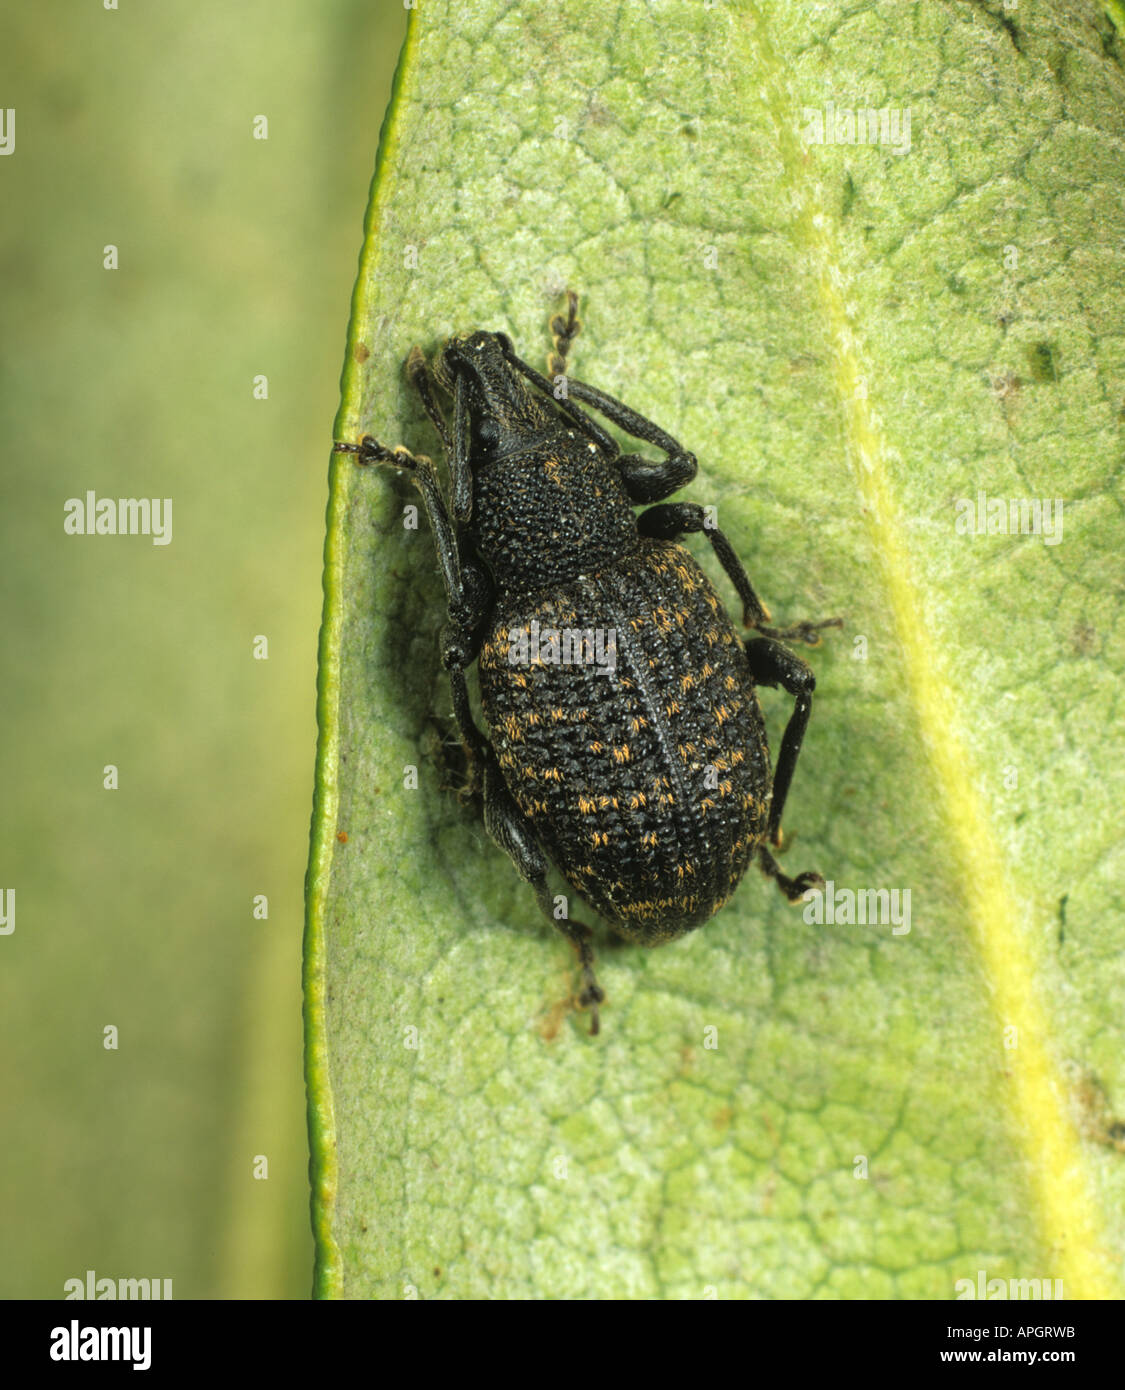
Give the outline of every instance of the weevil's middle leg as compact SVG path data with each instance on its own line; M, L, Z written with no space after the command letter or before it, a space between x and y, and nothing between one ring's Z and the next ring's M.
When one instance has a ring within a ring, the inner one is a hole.
M521 878L532 886L541 909L553 926L563 933L575 948L581 969L583 986L577 1000L580 1007L589 1008L591 1015L590 1035L596 1035L600 1030L599 1007L606 997L594 973L594 951L591 943L592 931L586 924L555 917L547 881L547 860L534 836L529 824L505 785L494 758L489 757L485 764L484 787L484 813L486 829L491 837L511 858Z
M677 540L684 533L702 533L711 544L722 566L738 593L743 605L743 622L746 627L759 628L760 623L769 620L770 614L756 593L743 565L724 533L710 524L706 509L698 503L678 502L649 507L638 519L638 528L641 535L658 539Z
M842 627L842 620L837 618L815 622L804 621L782 629L766 626L770 619L770 613L755 591L743 564L724 533L710 524L705 508L695 502L668 503L651 507L638 518L638 529L642 535L662 539L677 540L682 533L702 533L711 544L722 566L738 593L743 605L743 624L766 637L783 641L800 641L811 646L819 645L819 632L825 628Z
M425 455L415 455L403 447L389 449L371 436L364 436L360 443L335 442L334 452L353 454L358 465L387 464L408 470L421 494L433 537L447 600L447 621L442 633L442 661L450 681L454 713L470 759L469 792L478 790L488 743L473 719L464 671L477 656L479 626L491 602L491 582L482 566L470 556L462 554L455 527L448 512L433 462Z

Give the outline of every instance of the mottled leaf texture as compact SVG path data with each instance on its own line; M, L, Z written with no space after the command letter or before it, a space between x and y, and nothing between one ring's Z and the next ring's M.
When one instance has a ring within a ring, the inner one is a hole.
M337 439L369 433L438 456L439 442L402 378L406 351L473 327L502 330L539 366L566 286L581 291L583 323L571 369L650 415L700 457L700 475L684 496L712 506L777 621L844 617L816 652L817 702L786 814L790 872L815 866L833 883L833 921L810 921L752 869L729 907L690 938L646 952L599 936L602 1036L567 1005L577 981L574 955L455 793L449 694L438 655L443 596L428 528L403 524L418 495L398 473L333 461L320 676L321 732L306 955L318 1293L346 1298L954 1298L982 1280L1048 1280L1054 1297L1121 1297L1125 1097L1120 734L1125 106L1119 7L1083 3L753 3L749 0L424 0L413 13L380 153L353 313ZM775 750L788 702L771 692L765 702ZM705 540L687 542L735 605ZM845 920L881 888L877 923Z

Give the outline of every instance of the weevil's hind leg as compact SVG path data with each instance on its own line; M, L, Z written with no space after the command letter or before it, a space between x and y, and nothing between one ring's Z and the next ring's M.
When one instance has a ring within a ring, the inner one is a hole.
M567 290L567 316L556 315L551 318L549 326L554 345L554 352L548 355L548 375L555 379L566 375L566 361L571 345L580 332L582 325L577 316L578 294L573 290Z
M785 730L774 774L768 834L771 843L777 847L781 842L781 819L810 715L816 675L802 658L772 638L758 638L746 643L746 653L751 675L756 685L779 687L795 698L795 706Z
M759 866L764 874L774 880L789 902L798 902L809 889L824 888L824 879L816 872L805 872L792 879L783 873L770 851L763 843L757 847Z
M775 630L764 626L770 615L756 593L736 552L721 531L706 524L705 508L693 503L670 503L650 508L637 519L640 535L675 541L683 532L701 532L707 537L743 603L743 624L767 634L746 643L747 661L755 684L782 688L796 699L795 707L786 727L774 774L768 835L774 846L781 844L781 819L810 715L816 676L806 662L783 645L779 637L799 638L815 646L819 641L818 630L842 625L839 619L799 624L788 630ZM762 871L773 878L791 901L798 899L807 888L823 881L817 873L806 873L793 880L784 875L764 844L758 850Z
M600 1019L599 1008L606 998L604 992L598 983L594 969L595 956L592 944L593 929L583 923L567 919L557 920L554 916L545 874L543 878L533 884L542 910L555 927L570 941L577 954L582 976L582 988L577 999L578 1006L591 1012L590 1036L597 1036L600 1031Z
M820 632L829 628L843 628L843 621L840 617L826 620L812 621L803 620L784 628L775 628L758 623L747 625L752 627L764 637L785 642L798 642L813 647L820 645Z
M566 936L576 950L582 973L582 987L577 1003L591 1012L591 1035L596 1035L600 1030L599 1007L606 997L596 979L590 928L580 922L555 919L547 882L547 860L536 840L526 819L509 792L493 759L489 758L485 764L484 787L484 816L486 828L491 837L511 858L520 876L533 887L541 909L554 926Z

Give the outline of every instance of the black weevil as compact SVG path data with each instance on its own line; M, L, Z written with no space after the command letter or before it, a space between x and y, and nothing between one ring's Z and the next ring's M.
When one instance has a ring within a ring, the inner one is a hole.
M840 619L776 630L730 543L698 503L662 503L636 515L632 506L659 502L693 480L697 459L657 426L613 397L565 375L565 355L579 329L576 294L568 293L568 315L552 318L551 381L518 357L505 333L473 332L450 339L436 358L434 375L453 401L452 426L438 406L430 371L418 346L409 353L405 370L445 448L452 478L448 505L431 459L372 439L333 445L362 464L385 463L411 471L432 529L449 607L441 649L475 790L482 788L486 829L535 891L541 909L575 946L584 976L579 1004L591 1008L593 1034L604 995L596 980L590 930L548 894L547 855L576 890L628 941L652 947L701 926L728 901L753 857L791 902L824 882L815 872L786 877L766 844L781 844L780 820L810 713L814 673L782 640L818 643L818 630ZM706 536L743 603L743 625L759 635L743 643L710 581L678 538L692 531ZM757 686L781 687L795 698L773 777ZM660 462L625 453L577 402L665 453ZM485 735L472 714L464 672L477 662Z

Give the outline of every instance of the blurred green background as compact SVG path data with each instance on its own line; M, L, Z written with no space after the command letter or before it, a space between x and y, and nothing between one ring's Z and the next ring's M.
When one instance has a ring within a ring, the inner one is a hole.
M172 1279L174 1298L307 1298L312 1279L301 1045L300 945L315 745L315 667L327 468L351 294L376 143L407 15L399 0L125 6L68 4L8 9L0 68L0 106L15 109L16 151L0 160L2 295L0 434L4 444L1 889L15 890L15 932L0 936L0 1234L0 1297L62 1298L69 1277ZM173 540L64 535L64 503L91 490L101 497L172 497ZM268 117L268 140L253 138L256 117ZM108 245L117 246L118 270L102 268ZM254 896L268 898L268 919L254 917ZM102 786L108 764L118 768L117 790ZM268 379L268 399L254 399L255 377ZM120 1031L116 1051L102 1045L109 1025ZM258 637L268 639L268 660L254 659Z

